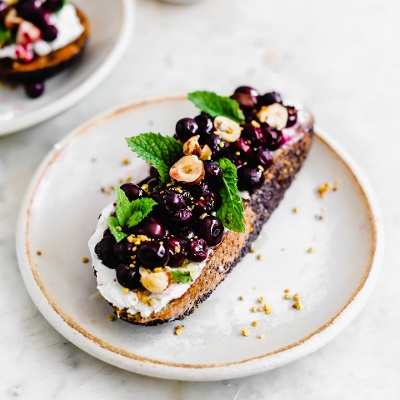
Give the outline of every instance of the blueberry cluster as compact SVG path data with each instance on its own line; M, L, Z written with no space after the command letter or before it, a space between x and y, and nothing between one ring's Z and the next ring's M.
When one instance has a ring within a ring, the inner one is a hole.
M183 142L195 135L200 135L199 142L202 146L206 144L212 149L212 159L217 160L223 157L229 158L235 164L238 174L238 189L251 192L262 185L264 178L263 171L272 165L273 159L271 152L281 147L285 141L281 129L277 128L259 120L258 114L262 107L283 103L280 94L276 92L269 92L261 95L253 88L246 86L242 86L237 88L231 98L237 101L245 117L245 123L241 125L241 135L235 142L228 142L215 132L214 121L209 115L202 113L194 118L182 118L176 125L176 133L175 138ZM295 125L297 118L297 112L295 108L290 106L284 106L287 110L287 120L284 129Z
M9 30L9 43L6 41L5 45L17 43L16 55L18 56L18 61L28 63L34 59L34 53L28 46L33 40L29 31L33 29L35 38L50 42L54 41L58 35L58 30L50 21L50 14L60 10L64 4L64 0L20 0L14 4L9 5L6 1L0 0L0 29L5 32ZM36 98L42 95L44 91L44 85L43 81L36 81L32 82L26 82L24 86L27 95L31 98ZM24 27L25 31L19 27L21 19L34 25L28 28Z
M40 29L43 41L53 42L57 37L58 32L56 27L51 24L49 18L50 14L59 10L63 5L63 0L47 0L43 2L40 0L19 0L14 6L17 12L18 16L32 23Z
M218 188L222 178L222 170L214 161L205 161L205 176L201 183L194 185L178 185L174 184L160 185L153 169L149 178L143 181L138 185L131 183L122 184L121 188L130 201L149 196L153 198L157 203L149 215L136 226L126 231L128 237L117 243L109 229L105 231L101 240L95 247L95 251L98 256L107 267L115 269L118 282L123 286L132 289L141 289L139 266L152 270L167 265L172 268L179 268L186 259L197 262L206 260L209 247L218 245L221 241L224 233L224 228L220 219L213 215L221 207L221 199Z

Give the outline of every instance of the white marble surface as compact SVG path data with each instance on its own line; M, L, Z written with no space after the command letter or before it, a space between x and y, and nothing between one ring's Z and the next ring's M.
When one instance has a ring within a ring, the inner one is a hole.
M137 27L132 45L112 75L83 101L65 113L36 127L0 139L0 399L123 399L127 398L166 399L280 399L381 399L400 399L400 321L399 292L400 272L397 249L400 238L399 175L400 115L399 111L400 64L398 16L400 12L400 3L394 0L321 1L209 0L189 6L172 5L151 0L137 0ZM36 167L56 142L74 128L108 107L147 96L170 93L182 93L201 88L227 93L244 82L262 90L273 89L280 90L285 97L301 101L314 111L318 124L333 135L360 165L372 183L383 211L386 231L386 256L380 279L373 294L363 311L343 333L319 351L292 364L264 374L230 381L206 383L167 381L144 377L120 370L95 359L70 344L47 323L33 304L24 287L17 264L14 246L15 224L24 191Z

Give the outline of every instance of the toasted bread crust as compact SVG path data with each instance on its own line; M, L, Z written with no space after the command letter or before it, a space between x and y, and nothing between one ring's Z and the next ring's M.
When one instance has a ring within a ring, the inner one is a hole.
M294 179L308 154L311 145L313 134L313 125L311 120L301 140L285 148L275 156L274 163L265 173L265 181L262 187L254 192L249 200L244 201L246 231L240 234L229 230L208 260L200 275L180 298L173 300L160 311L144 318L139 313L133 314L128 313L126 309L119 309L111 304L119 318L138 325L157 325L174 320L180 320L192 313L198 305L209 297L213 291L225 278L232 269L249 250L252 244L259 234L263 226L282 199L286 190Z
M83 52L89 36L90 30L89 21L82 11L76 8L77 15L84 28L83 32L75 41L60 49L52 52L45 56L41 56L28 63L18 61L9 59L0 59L0 79L15 83L25 83L39 81L43 81L55 75L71 65L79 59Z

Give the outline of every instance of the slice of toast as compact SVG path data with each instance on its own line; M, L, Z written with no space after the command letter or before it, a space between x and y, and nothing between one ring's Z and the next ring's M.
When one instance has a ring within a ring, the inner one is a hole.
M83 53L89 36L90 30L89 21L82 11L76 8L77 15L84 29L83 33L73 42L62 48L52 52L47 55L38 57L28 63L18 61L9 59L0 59L0 78L9 82L18 83L41 82L57 74L77 61Z
M310 149L313 135L313 118L310 116L308 121L304 124L296 139L286 144L274 154L274 164L265 171L265 181L262 187L256 190L249 199L243 201L245 209L245 221L246 229L244 233L239 233L232 231L228 231L219 245L214 249L201 273L186 292L179 298L171 301L159 312L153 312L149 317L142 317L140 313L131 314L125 309L121 309L110 303L119 318L138 325L157 325L174 320L180 320L192 313L198 305L209 297L214 290L225 278L232 269L249 250L252 244L259 234L264 224L269 218L282 199L286 191L304 162Z

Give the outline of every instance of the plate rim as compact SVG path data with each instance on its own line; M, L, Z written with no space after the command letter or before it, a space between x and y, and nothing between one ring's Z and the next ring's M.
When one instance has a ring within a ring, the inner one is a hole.
M367 179L356 163L339 144L320 128L316 127L316 138L322 141L343 163L358 186L368 212L371 226L372 242L370 250L369 266L360 280L357 288L344 307L326 323L297 342L262 355L243 360L232 362L208 364L187 364L166 362L139 356L106 342L87 331L52 303L34 269L34 264L30 258L29 247L26 238L29 226L29 208L36 190L48 167L69 144L80 136L93 129L96 125L125 112L151 104L168 101L180 101L184 99L184 95L169 95L148 98L111 108L86 122L65 136L43 160L33 176L27 189L22 203L17 225L16 242L18 262L25 285L33 301L46 319L56 330L82 350L112 365L137 373L150 376L169 379L207 381L236 378L255 374L279 367L313 352L334 338L352 321L365 304L377 281L383 260L384 232L380 209L374 193ZM230 368L239 364L241 368Z
M135 0L119 0L122 8L122 21L120 25L120 29L116 38L115 44L102 63L83 83L55 101L46 105L41 108L22 117L18 120L9 121L0 125L0 137L8 135L36 125L55 116L68 109L88 95L95 87L101 83L112 70L122 56L125 49L128 45L131 38L135 22L134 16L136 7Z

